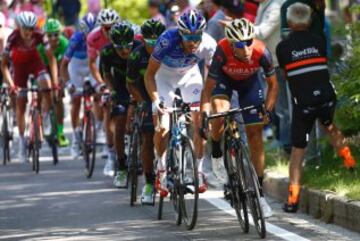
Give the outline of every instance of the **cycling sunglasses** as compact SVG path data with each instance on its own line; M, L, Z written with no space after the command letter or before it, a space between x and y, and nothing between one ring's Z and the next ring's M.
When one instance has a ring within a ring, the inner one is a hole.
M235 42L233 44L235 48L241 48L239 49L245 48L246 45L248 47L252 45L253 41L253 39L250 40Z
M113 44L114 48L119 49L131 49L133 46L133 42L129 43L124 43L119 45L115 44Z
M192 41L197 42L198 42L202 40L202 34L183 34L181 35L183 40L186 42Z
M50 38L55 38L59 37L59 33L47 33L47 36Z
M35 27L23 27L21 28L27 31L34 31L35 29Z
M144 39L145 43L149 46L152 47L156 45L157 39Z

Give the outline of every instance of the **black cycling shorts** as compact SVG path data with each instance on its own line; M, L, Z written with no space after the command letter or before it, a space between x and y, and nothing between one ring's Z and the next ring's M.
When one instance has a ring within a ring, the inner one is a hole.
M292 140L292 145L297 148L305 148L309 140L310 134L313 127L317 118L323 126L328 126L332 124L335 111L336 101L334 100L317 107L301 107L294 105L292 116L292 124L291 128Z

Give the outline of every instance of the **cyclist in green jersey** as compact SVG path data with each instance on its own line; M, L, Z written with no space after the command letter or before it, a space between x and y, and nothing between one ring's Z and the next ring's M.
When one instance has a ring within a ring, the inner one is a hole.
M59 21L55 19L49 18L46 22L44 26L44 31L48 40L46 46L45 44L41 44L37 46L38 51L44 64L49 68L49 63L48 59L46 55L46 50L50 50L56 58L57 62L57 68L55 73L58 73L58 68L68 46L68 40L65 36L61 34L62 29L62 25ZM64 126L63 120L64 118L64 107L62 99L64 95L63 91L62 82L60 81L58 86L54 87L60 92L56 101L56 108L57 124L58 128L57 133L59 145L62 147L69 146L69 140L65 136L63 132ZM55 78L58 79L58 75L52 77L53 82Z

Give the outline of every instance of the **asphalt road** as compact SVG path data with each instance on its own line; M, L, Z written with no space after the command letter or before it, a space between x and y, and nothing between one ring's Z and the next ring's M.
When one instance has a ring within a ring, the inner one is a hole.
M0 240L148 240L166 241L185 240L255 240L260 239L252 226L249 234L242 234L235 215L228 203L222 199L222 190L214 188L200 196L199 211L199 217L195 230L187 231L184 226L176 226L170 203L165 203L163 220L157 220L157 207L137 205L131 208L129 204L129 191L124 189L117 189L113 187L111 178L103 176L102 171L105 161L98 157L93 178L88 179L84 176L83 163L81 159L71 160L69 148L65 148L60 151L60 162L56 167L52 164L49 150L45 144L42 154L40 172L37 176L31 170L30 164L19 164L16 158L17 145L15 141L12 150L14 160L8 166L0 166ZM267 220L267 240L292 240L297 241L318 240L360 240L360 234L349 231L334 225L328 225L302 214L284 214L281 210L281 204L268 198L275 214Z

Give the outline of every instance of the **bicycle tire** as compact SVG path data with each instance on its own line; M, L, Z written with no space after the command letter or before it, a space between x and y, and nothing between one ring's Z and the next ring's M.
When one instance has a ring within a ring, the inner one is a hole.
M241 145L240 150L241 150L240 155L241 165L244 171L243 174L245 175L246 185L245 189L247 190L246 195L251 214L252 215L255 228L260 238L264 239L266 236L266 228L265 221L260 204L260 196L259 185L256 172L253 166L247 149L245 145Z
M159 200L158 209L158 214L157 216L158 220L162 220L163 205L164 201L164 196L163 198L160 194L159 196Z
M93 113L92 112L89 112L85 113L85 118L83 118L82 142L83 148L83 155L85 162L85 173L87 178L91 178L92 177L95 165L96 155L96 135L95 118Z
M48 142L51 148L52 155L53 159L53 165L57 165L58 163L58 148L57 129L57 124L56 115L54 111L52 109L50 113L51 121L51 127L52 129L51 134L48 138Z
M235 166L233 161L231 159L233 148L229 149L227 145L232 145L224 140L224 161L227 173L229 178L229 182L231 190L232 195L231 196L231 204L234 209L239 223L243 233L249 233L249 223L248 212L247 208L246 201L243 189L243 178L241 170L241 167L237 165ZM236 163L238 163L238 158L236 158Z
M181 162L180 175L180 184L179 193L181 204L182 218L188 231L191 230L195 227L197 221L198 213L199 186L198 173L196 163L196 158L194 152L194 147L192 142L188 137L183 137L182 144ZM188 194L192 195L193 197L187 200L184 196ZM188 170L187 167L191 168L190 172L185 172ZM188 157L192 158L189 163ZM192 203L192 211L190 207Z
M140 144L139 139L138 133L138 129L139 128L135 127L132 133L130 145L133 147L129 149L132 151L129 153L130 157L130 161L128 164L130 168L129 173L130 177L129 179L131 183L130 186L130 205L133 207L137 200L138 176L138 162L139 164L138 148L140 148L141 149L139 145Z
M179 161L174 150L170 149L171 150L168 150L170 157L169 163L171 163L171 171L170 178L168 176L168 181L170 180L173 182L173 186L174 187L169 190L170 195L170 199L174 209L175 219L177 225L181 225L182 223L182 210L181 212L182 201L180 200L181 196L180 194L179 196L179 189L183 187L181 187L180 178L180 174L178 171Z
M33 169L36 174L38 174L40 169L39 155L40 151L41 140L40 139L40 129L41 117L38 111L35 111L33 115L33 131L34 131L33 135L34 139L33 142L32 153Z
M2 115L3 121L2 130L3 148L3 165L6 165L8 161L9 163L10 161L10 145L9 147L10 141L10 137L8 123L8 111L5 109L8 107L5 107L5 108Z

